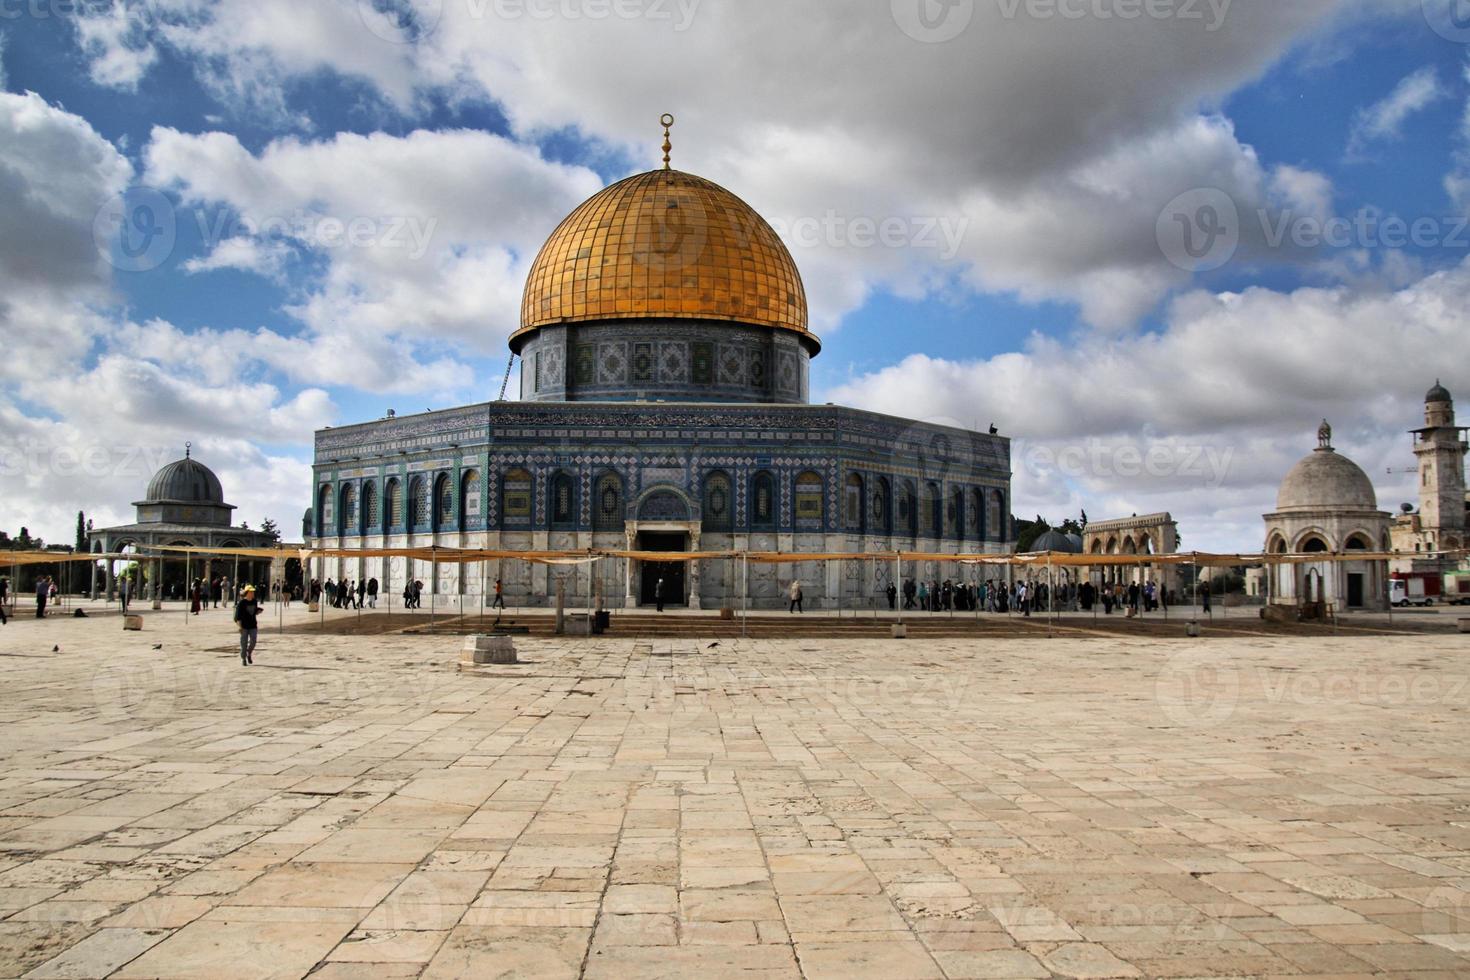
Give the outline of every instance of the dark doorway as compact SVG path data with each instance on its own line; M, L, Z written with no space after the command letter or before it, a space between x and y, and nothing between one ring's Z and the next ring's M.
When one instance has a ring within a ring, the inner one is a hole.
M666 606L686 606L685 581L687 563L683 561L657 561L643 560L641 564L641 587L639 601L641 605L652 605L656 602L655 591L659 578L664 580L664 601ZM640 532L638 542L640 551L680 553L688 550L687 535L683 533L653 532Z
M1348 577L1347 589L1348 593L1347 604L1349 608L1360 608L1364 607L1365 585L1365 576L1360 573L1349 573Z

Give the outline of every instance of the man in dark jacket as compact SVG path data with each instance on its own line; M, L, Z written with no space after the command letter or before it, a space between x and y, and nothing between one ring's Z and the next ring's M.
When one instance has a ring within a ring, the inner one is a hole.
M260 608L256 601L254 586L246 585L242 599L236 605L234 620L240 631L240 651L243 665L248 666L253 664L253 655L258 635L258 622L257 618Z

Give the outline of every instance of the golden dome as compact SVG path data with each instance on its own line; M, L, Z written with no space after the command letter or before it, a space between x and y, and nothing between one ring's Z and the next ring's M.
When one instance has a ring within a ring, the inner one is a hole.
M615 319L696 319L721 320L795 331L807 339L814 352L819 342L808 330L808 312L803 284L793 259L770 225L743 200L709 180L676 170L660 170L629 177L602 190L573 211L551 235L532 266L524 294L520 329L510 338L515 351L529 333L544 326Z

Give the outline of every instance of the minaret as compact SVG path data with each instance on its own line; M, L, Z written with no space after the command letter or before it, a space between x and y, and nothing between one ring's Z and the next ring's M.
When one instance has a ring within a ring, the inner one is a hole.
M1437 382L1426 396L1425 427L1415 431L1414 452L1419 461L1421 528L1434 534L1435 545L1439 546L1444 533L1461 538L1466 527L1465 440L1463 427L1457 427L1452 397L1444 387Z

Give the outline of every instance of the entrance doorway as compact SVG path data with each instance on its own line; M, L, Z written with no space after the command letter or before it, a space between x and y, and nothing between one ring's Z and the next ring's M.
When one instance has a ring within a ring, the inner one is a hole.
M1347 603L1350 608L1360 608L1364 607L1365 587L1365 576L1360 573L1349 573L1347 577Z
M663 593L665 606L682 606L687 604L685 583L687 563L683 561L657 561L645 560L641 563L640 590L639 599L640 605L652 605L656 603L656 587L660 578L664 583ZM638 538L638 551L681 553L688 550L688 534L676 532L640 532Z

